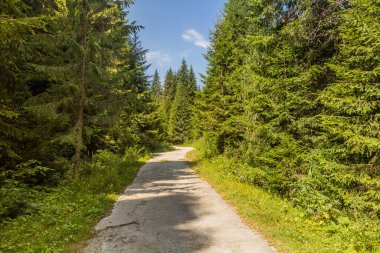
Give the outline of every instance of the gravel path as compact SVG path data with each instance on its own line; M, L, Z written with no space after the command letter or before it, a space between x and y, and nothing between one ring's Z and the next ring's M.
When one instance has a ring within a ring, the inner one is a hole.
M111 214L99 222L96 227L97 234L95 238L91 239L83 252L108 252L145 253L234 253L271 253L275 251L261 236L250 230L216 192L206 183L193 173L189 165L185 160L185 154L193 149L180 147L173 151L159 154L142 167L137 177L119 198L115 204Z

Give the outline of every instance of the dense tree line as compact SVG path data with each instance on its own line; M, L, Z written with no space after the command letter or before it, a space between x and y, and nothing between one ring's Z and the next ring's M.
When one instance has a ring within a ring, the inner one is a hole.
M337 1L315 0L299 1L231 0L226 4L224 13L212 33L211 46L206 56L209 62L204 90L196 97L195 137L203 139L206 157L222 154L249 165L243 169L231 168L231 172L244 181L257 185L287 198L295 204L303 207L314 217L339 223L343 221L359 221L361 228L373 231L359 232L358 240L369 241L367 250L371 250L371 244L378 240L378 232L372 230L378 227L380 215L380 138L379 134L380 84L380 6L378 1L370 0ZM367 236L377 237L371 241Z
M152 84L152 93L157 105L157 110L161 116L161 120L163 123L164 131L170 142L177 144L183 143L193 139L193 129L192 125L193 121L193 110L195 94L198 90L196 79L192 66L188 67L187 62L183 60L180 68L176 73L171 69L167 70L162 87L157 71L155 72Z
M117 154L123 154L126 148L134 147L152 149L161 142L159 118L155 114L155 106L150 95L148 78L145 71L148 67L145 60L146 51L141 47L137 34L140 27L128 21L126 12L132 1L88 0L44 0L40 1L24 0L13 0L0 2L0 203L0 219L20 213L23 205L18 202L27 191L19 190L38 185L56 184L66 175L79 176L81 161L89 158L100 149L109 150Z
M154 149L166 139L176 144L195 139L202 140L203 154L208 159L222 154L244 166L231 167L229 173L245 182L256 185L290 200L293 204L304 208L311 217L342 226L350 226L351 235L358 250L369 251L374 249L374 242L379 241L380 195L380 5L378 0L289 0L283 1L251 0L229 0L221 17L211 35L211 46L206 55L208 67L203 90L198 91L194 70L183 60L179 71L168 70L162 84L158 72L154 73L151 84L146 74L145 50L141 47L137 34L140 27L128 21L127 12L132 0L13 0L0 2L0 220L13 218L21 213L35 189L56 185L68 178L78 178L83 170L82 164L100 150L108 150L114 154L124 154L126 150ZM103 165L107 164L106 153L98 153ZM91 165L84 169L88 173L89 168L96 170L97 166Z

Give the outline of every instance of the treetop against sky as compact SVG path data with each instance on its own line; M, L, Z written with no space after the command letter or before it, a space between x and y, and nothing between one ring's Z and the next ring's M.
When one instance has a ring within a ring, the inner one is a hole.
M152 75L156 68L159 72L162 79L169 66L174 69L178 69L182 59L185 58L188 63L194 67L194 71L199 79L199 73L205 73L206 67L206 61L202 55L206 52L209 45L209 33L213 28L216 20L221 13L226 0L161 0L136 0L135 4L131 7L129 18L136 21L145 28L139 33L144 47L148 49L147 60L151 66L148 73Z

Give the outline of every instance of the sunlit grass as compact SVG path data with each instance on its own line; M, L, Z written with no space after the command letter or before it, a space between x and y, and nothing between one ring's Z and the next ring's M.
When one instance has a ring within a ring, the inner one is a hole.
M52 188L34 200L34 204L35 210L28 215L23 215L11 220L0 223L0 252L79 252L84 245L87 239L92 236L93 228L99 220L107 214L125 186L132 182L146 158L138 160L140 162L133 162L126 163L121 159L115 162L116 156L111 157L104 155L102 162L97 161L96 167L105 166L96 173L86 176L80 179L56 188Z
M351 240L349 231L331 231L329 226L322 221L315 220L306 216L304 210L295 207L289 202L275 195L269 193L257 187L241 182L230 176L225 175L222 168L229 162L227 158L221 156L210 160L198 161L194 169L200 176L208 181L238 213L242 218L246 224L264 236L279 252L300 253L321 253L344 252L356 252ZM189 160L195 161L195 150L189 154ZM379 252L375 248L373 252Z

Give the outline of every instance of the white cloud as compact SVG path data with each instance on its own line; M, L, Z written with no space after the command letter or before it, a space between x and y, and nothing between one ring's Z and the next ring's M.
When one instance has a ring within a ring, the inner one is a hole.
M156 66L162 67L167 65L171 63L172 61L172 59L170 55L159 51L148 51L146 55L146 59L148 62L149 63L154 63L158 65Z
M192 42L197 46L205 48L207 48L211 45L210 44L203 36L203 35L198 32L194 29L188 29L187 31L186 29L182 35L182 37L185 41Z

